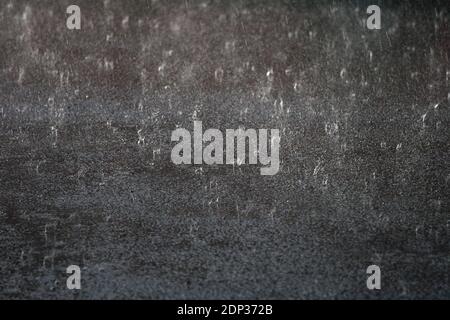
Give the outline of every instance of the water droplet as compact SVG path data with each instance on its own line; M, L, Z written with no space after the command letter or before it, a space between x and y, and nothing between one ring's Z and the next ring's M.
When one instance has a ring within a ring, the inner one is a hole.
M221 82L222 82L224 74L224 72L222 68L220 67L216 69L214 74L216 81Z

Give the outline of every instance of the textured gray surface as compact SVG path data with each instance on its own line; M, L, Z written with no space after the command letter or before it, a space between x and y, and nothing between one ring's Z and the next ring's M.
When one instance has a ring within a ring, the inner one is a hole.
M412 5L407 2L382 2L382 30L372 32L364 27L366 2L175 1L76 1L82 11L82 31L67 31L65 9L73 1L0 1L0 298L448 298L450 293L449 137L450 49L449 11L444 1ZM281 129L281 170L275 177L260 176L258 167L199 166L173 166L170 161L170 132L178 125L191 130L194 111L208 128L277 128ZM82 291L75 292L65 289L65 268L72 263L82 266ZM382 269L382 291L366 290L366 268L375 263ZM146 141L138 145L139 133Z

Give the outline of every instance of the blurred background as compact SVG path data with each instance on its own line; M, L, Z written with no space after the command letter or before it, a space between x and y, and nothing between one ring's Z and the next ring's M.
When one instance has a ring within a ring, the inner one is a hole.
M193 299L254 299L449 298L450 204L450 128L450 39L448 1L118 1L0 1L0 298L110 299L114 298ZM203 128L279 128L281 133L280 172L273 176L260 176L259 166L176 166L171 163L171 132L178 126L192 130L194 119L203 121ZM67 290L65 268L73 263L82 267L82 290ZM373 263L381 267L382 291L368 291L366 268ZM366 7L374 3L381 7L381 30L366 29ZM73 3L81 7L81 30L66 29L67 7Z

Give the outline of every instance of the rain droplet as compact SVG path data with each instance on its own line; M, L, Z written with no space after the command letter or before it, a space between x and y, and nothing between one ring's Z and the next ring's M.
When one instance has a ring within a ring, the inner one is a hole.
M216 81L221 82L222 82L224 73L223 69L220 67L216 69L214 74Z

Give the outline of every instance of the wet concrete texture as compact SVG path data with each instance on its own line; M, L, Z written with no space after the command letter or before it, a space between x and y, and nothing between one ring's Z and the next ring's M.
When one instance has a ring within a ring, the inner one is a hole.
M320 1L75 1L81 7L81 30L66 29L66 9L73 1L0 1L0 298L110 299L115 298L285 298L289 299L412 298L449 298L450 207L449 200L450 39L449 12L447 1L400 2ZM191 130L195 119L201 120L205 128L280 128L280 171L275 176L260 176L259 166L175 165L170 160L172 130L180 126ZM82 272L82 290L66 289L66 266L78 264ZM378 4L383 12L381 30L366 29L367 5ZM382 290L366 289L366 267L379 264L382 274Z

